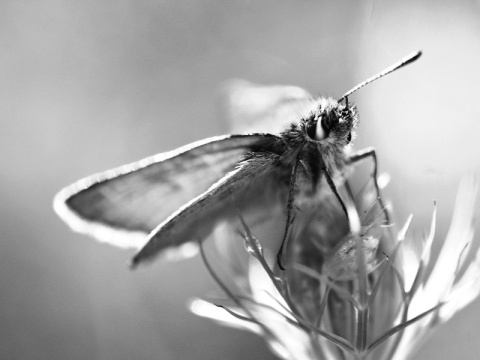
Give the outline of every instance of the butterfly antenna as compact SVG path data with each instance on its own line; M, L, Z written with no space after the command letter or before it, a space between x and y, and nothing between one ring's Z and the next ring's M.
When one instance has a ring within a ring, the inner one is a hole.
M387 68L381 72L366 80L356 86L343 95L338 101L339 102L345 99L354 92L358 90L368 84L384 76L405 66L415 61L423 54L420 50L416 52L412 53L402 59L396 63Z

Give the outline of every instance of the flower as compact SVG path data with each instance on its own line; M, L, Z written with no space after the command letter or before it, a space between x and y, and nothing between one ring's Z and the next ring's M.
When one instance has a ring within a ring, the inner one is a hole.
M192 301L190 308L195 314L213 319L227 325L247 329L264 337L272 351L282 359L306 360L311 359L407 359L437 325L445 322L476 298L480 292L480 251L472 261L466 261L473 239L472 219L478 184L469 177L462 180L457 197L452 224L437 258L432 261L431 250L434 238L436 211L434 211L429 234L423 240L408 233L412 215L401 229L397 229L386 222L386 209L381 208L370 183L354 198L347 182L342 189L342 198L352 199L347 203L350 222L343 221L344 216L333 198L327 199L313 211L308 211L295 218L290 236L287 269L281 272L276 263L276 250L266 246L254 236L254 232L240 214L244 248L232 248L233 241L225 241L225 237L240 236L225 227L213 249L217 253L222 272L215 268L212 258L202 245L201 251L206 267L228 297L206 301L198 299Z

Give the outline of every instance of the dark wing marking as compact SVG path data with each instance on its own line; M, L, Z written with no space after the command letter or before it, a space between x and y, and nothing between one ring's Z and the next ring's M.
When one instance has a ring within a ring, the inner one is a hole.
M309 93L300 87L292 86L281 86L279 85L267 86L258 85L244 80L232 80L225 86L227 119L228 118L230 122L230 129L233 133L258 132L267 132L273 134L278 134L293 122L298 122L300 118L313 110L315 103Z
M202 194L180 208L154 230L149 236L148 242L132 260L132 267L145 260L151 260L164 250L177 247L192 241L202 241L209 235L219 223L238 219L239 210L242 214L247 214L256 221L262 221L261 217L271 217L274 212L280 208L284 213L287 197L288 183L281 181L281 169L275 165L280 155L266 152L243 162L233 171L229 173Z
M54 208L59 215L73 230L90 235L101 241L111 243L118 246L141 248L145 243L148 234L178 208L204 192L213 184L234 169L235 165L267 135L253 134L255 135L229 135L210 138L185 146L170 152L163 153L111 170L93 175L77 182L58 193L54 201Z

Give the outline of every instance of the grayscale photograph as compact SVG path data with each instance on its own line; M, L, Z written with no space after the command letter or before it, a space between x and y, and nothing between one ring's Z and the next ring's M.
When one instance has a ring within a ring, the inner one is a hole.
M102 360L401 360L476 359L480 351L480 140L480 1L347 0L293 1L148 0L92 1L0 1L0 359L37 360L91 359Z

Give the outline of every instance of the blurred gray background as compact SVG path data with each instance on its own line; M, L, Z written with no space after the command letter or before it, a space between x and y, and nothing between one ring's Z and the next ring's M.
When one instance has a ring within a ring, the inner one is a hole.
M244 332L224 328L190 314L184 305L190 297L200 296L215 288L198 258L178 263L158 263L131 273L125 265L131 254L70 232L52 212L52 198L60 188L86 175L126 163L206 137L229 131L222 116L220 89L227 79L242 78L262 84L290 84L304 87L312 93L338 97L350 88L412 51L422 49L425 55L415 64L356 93L351 98L359 107L361 122L355 147L376 146L381 169L393 176L385 196L394 203L398 221L403 222L409 212L415 213L413 229L428 229L434 198L438 204L440 218L437 241L442 240L448 227L458 182L462 175L479 169L480 134L480 1L474 1L236 1L0 1L0 359L273 359L261 339ZM471 359L479 353L480 301L476 302L435 333L417 355L417 359Z

